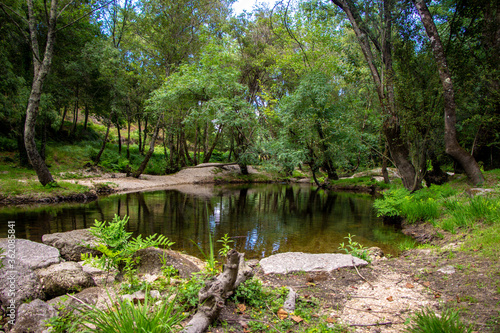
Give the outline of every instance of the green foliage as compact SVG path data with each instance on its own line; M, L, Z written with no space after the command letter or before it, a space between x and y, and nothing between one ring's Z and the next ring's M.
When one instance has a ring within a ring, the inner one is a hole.
M231 249L230 243L231 243L235 242L227 235L229 234L226 234L220 239L216 241L222 244L221 250L220 248L219 253L219 255L223 257L227 256L227 254Z
M115 269L121 269L125 271L129 277L134 277L134 272L133 266L139 258L132 259L132 256L137 250L149 247L158 247L160 246L169 247L174 244L166 236L154 234L142 239L142 234L130 240L132 233L126 231L126 226L130 217L126 216L122 219L116 214L111 222L101 221L96 220L94 225L90 229L91 234L97 238L98 246L95 248L104 254L100 257L94 257L90 254L83 254L81 259L88 263L106 270Z
M419 221L429 221L438 218L441 213L440 209L441 205L438 200L444 199L456 194L458 192L448 185L436 186L434 185L429 188L422 189L411 194L408 190L401 188L389 189L383 193L383 199L376 199L373 206L377 209L377 215L393 217L398 216L404 218L411 223Z
M178 293L178 299L179 303L184 305L185 309L190 309L196 307L198 304L199 299L198 296L199 292L205 283L205 279L208 275L201 273L195 273L197 274L192 274L190 279L183 284L179 286Z
M154 303L146 291L144 303L140 302L136 305L127 300L122 300L118 299L114 300L110 299L106 310L101 310L94 306L87 310L84 310L81 314L81 318L75 323L74 327L80 327L79 332L107 332L112 333L121 332L125 333L148 332L154 333L167 332L177 332L181 330L180 324L184 318L183 314L175 309L176 300L169 302L162 300L160 306Z
M205 258L207 265L206 264L206 269L209 274L214 275L218 273L218 271L217 266L218 262L215 258L215 254L214 245L212 239L212 235L213 234L209 233L209 251L210 251L208 255L204 252L200 245L195 242L191 240L198 248L202 254Z
M247 305L258 308L264 308L269 300L268 297L268 293L264 291L262 283L259 279L255 278L251 278L239 285L231 299L238 302L247 304Z
M368 249L361 244L357 242L352 239L355 235L348 234L348 236L343 238L348 240L348 244L344 244L344 242L340 243L340 245L338 249L344 251L348 254L350 254L361 259L371 262L371 260L368 254Z
M446 310L439 316L436 315L434 310L427 308L416 314L412 319L412 323L407 327L406 332L409 333L467 333L472 332L472 327L464 325L459 318L459 312L451 309Z
M456 228L473 227L477 222L481 222L487 225L491 225L500 223L500 203L497 198L492 198L478 195L466 200L454 199L446 200L443 204L446 209L447 216L437 224L446 231L455 232Z

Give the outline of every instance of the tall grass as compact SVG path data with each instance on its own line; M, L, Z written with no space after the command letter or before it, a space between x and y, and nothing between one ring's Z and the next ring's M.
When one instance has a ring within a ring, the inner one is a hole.
M418 313L412 318L412 322L405 332L410 333L467 333L472 332L472 326L467 326L460 321L458 312L450 309L446 310L439 316L431 309L427 308Z
M178 332L181 328L180 323L184 318L181 312L177 311L174 306L176 301L168 302L164 299L159 306L151 302L149 295L146 292L144 303L139 302L136 306L128 300L111 300L112 306L107 303L107 309L103 310L93 306L83 312L79 320L73 326L74 332L78 332L127 333L146 332L151 333Z

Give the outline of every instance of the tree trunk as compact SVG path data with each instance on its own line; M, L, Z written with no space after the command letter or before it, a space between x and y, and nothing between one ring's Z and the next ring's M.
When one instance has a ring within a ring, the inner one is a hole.
M76 100L74 109L73 122L72 128L71 131L71 137L75 137L76 133L78 117L79 99L79 87L77 84L76 93Z
M33 0L27 0L28 10L28 22L30 34L30 38L33 54L34 76L30 95L26 112L26 118L24 136L24 140L27 154L31 164L37 174L40 183L44 186L55 181L54 180L48 168L38 152L35 141L35 131L36 121L38 114L43 84L50 70L53 56L57 15L57 0L51 1L47 35L47 40L43 60L40 57L39 46L37 36L38 32L33 9Z
M380 102L384 120L383 125L383 133L385 134L391 156L399 171L404 187L412 191L420 188L422 185L417 182L416 171L410 160L409 153L409 149L406 142L402 139L398 116L395 108L392 78L392 46L390 41L391 35L391 5L387 2L391 0L384 0L384 23L382 41L381 45L374 36L368 29L360 14L351 0L330 0L337 6L345 12L358 39L359 44L371 73L373 82L375 83L377 94ZM377 50L381 53L384 65L382 75L377 68L375 58L372 52L370 42L372 42Z
M184 152L186 157L186 159L190 165L195 165L194 162L194 161L191 157L189 153L189 151L187 143L187 139L186 139L184 131L183 130L182 139L182 144L184 148Z
M111 121L109 121L107 127L106 133L104 138L103 143L100 150L95 159L94 163L95 167L100 161L101 156L105 149L106 145L110 130L111 125Z
M215 148L217 144L221 133L222 133L223 127L222 125L221 125L217 133L213 143L209 150L204 156L203 163L208 163Z
M67 107L66 104L64 107L64 111L63 112L61 124L59 128L59 131L57 132L61 133L63 129L65 119L67 112Z
M47 133L47 121L45 120L43 125L42 132L42 139L40 151L40 155L43 161L45 162L46 158L46 151Z
M116 124L116 125L118 137L118 151L119 155L121 155L122 145L121 140L122 142L121 137L120 126L118 120Z
M138 122L138 147L140 153L141 151L142 140L141 125L141 121L139 116L137 120Z
M131 131L131 116L128 116L127 119L128 125L127 142L127 159L130 159L130 149Z
M445 145L446 153L449 155L462 166L471 182L475 185L484 184L484 177L474 157L462 148L458 142L456 132L456 105L454 97L454 90L451 75L448 66L443 46L432 16L425 2L421 0L413 0L430 41L438 69L439 75L443 88L444 99Z
M163 119L163 115L160 115L158 119L150 144L150 148L141 164L137 170L137 171L133 173L133 177L135 178L139 178L139 177L144 171L148 164L149 160L154 152L155 144L156 140L158 136L160 125Z
M184 333L200 333L205 331L215 319L217 319L224 305L227 298L232 295L234 290L243 282L251 276L252 272L245 263L243 254L238 253L235 249L228 251L226 263L224 266L224 271L215 278L206 282L205 286L199 291L199 304L197 312L181 332Z
M387 165L388 159L387 157L388 153L387 144L383 145L385 146L384 152L382 158L382 173L384 181L384 183L388 184L390 183L390 179L388 174Z
M85 110L84 127L85 132L87 129L89 113L89 109L87 104L85 104Z

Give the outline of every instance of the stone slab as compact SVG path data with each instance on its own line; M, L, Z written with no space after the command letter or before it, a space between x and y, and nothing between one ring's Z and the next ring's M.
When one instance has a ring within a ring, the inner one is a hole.
M364 266L368 265L368 262L348 254L333 254L329 253L319 254L313 254L298 252L288 252L274 255L268 257L260 260L260 264L265 274L285 274L295 272L330 272L336 269L357 266Z

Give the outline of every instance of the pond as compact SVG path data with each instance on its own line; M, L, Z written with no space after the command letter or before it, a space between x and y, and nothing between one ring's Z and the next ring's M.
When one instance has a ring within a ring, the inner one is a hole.
M0 237L7 237L7 221L16 221L16 237L40 242L43 234L74 230L92 226L95 220L111 221L115 214L130 216L128 229L136 235L163 234L176 243L172 248L203 258L198 245L205 253L209 253L209 237L216 241L227 234L234 240L233 244L238 251L245 252L247 258L259 258L280 252L296 251L312 253L330 253L339 252L338 247L348 234L355 235L354 239L367 247L378 246L386 253L397 254L397 244L405 238L394 225L386 225L376 214L372 206L374 198L369 195L331 192L304 185L267 184L247 186L208 186L189 185L149 192L140 192L108 196L97 201L84 204L63 204L33 207L5 207L0 209ZM221 244L214 242L217 251Z

